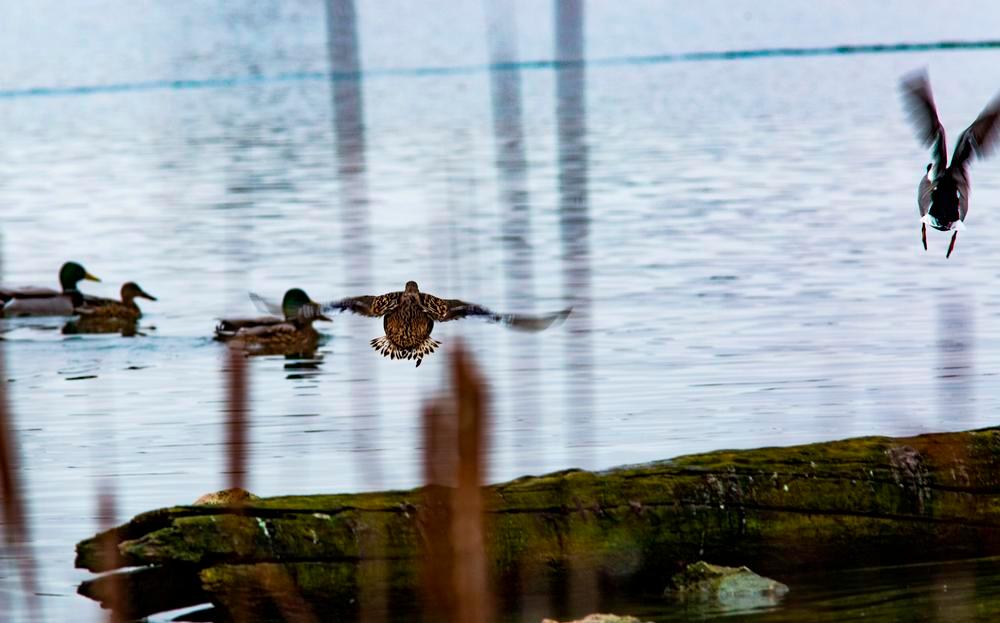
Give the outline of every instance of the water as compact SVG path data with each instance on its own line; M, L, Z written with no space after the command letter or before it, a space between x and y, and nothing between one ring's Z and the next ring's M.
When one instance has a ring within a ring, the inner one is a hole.
M1000 566L996 559L977 560L886 568L800 574L794 578L796 587L778 602L762 597L746 597L723 604L709 601L681 603L653 595L640 604L609 602L606 607L634 613L644 621L659 623L678 623L684 621L712 621L790 623L804 621L827 622L856 621L993 621L1000 606Z
M946 262L947 236L931 231L929 253L920 248L915 188L927 158L902 115L895 86L903 72L929 65L942 119L953 140L1000 86L1000 52L985 50L675 63L638 62L493 73L477 69L492 61L572 58L578 44L592 60L703 50L990 38L1000 10L991 3L965 3L938 21L913 11L909 2L853 3L851 9L706 1L665 11L655 2L589 3L579 40L566 33L555 46L551 8L524 1L485 12L476 3L358 3L360 67L398 70L358 82L310 79L330 68L323 2L263 2L233 8L199 1L180 6L95 0L76 12L55 1L0 6L0 174L4 283L55 284L59 264L74 258L105 280L84 290L110 296L131 279L161 300L143 303L147 337L60 336L60 320L3 320L0 328L45 612L53 620L99 621L98 607L75 595L72 546L97 530L97 492L112 489L120 519L151 508L185 502L225 485L223 348L209 339L217 316L253 313L246 290L277 296L296 285L320 300L395 290L415 278L423 290L507 310L542 311L577 305L570 323L537 336L468 321L438 325L435 338L469 345L493 388L492 481L572 466L603 467L719 448L799 443L864 434L900 435L994 425L999 337L990 328L1000 309L997 289L1000 183L997 160L974 164L969 226ZM431 355L419 369L376 356L366 342L382 333L379 322L343 316L320 328L331 336L312 365L264 357L251 364L251 490L260 495L412 486L418 482L419 408L443 386L446 354ZM223 88L159 89L28 97L24 89L234 78L261 79ZM0 589L12 609L20 589L13 566L4 565ZM425 67L471 69L446 74L401 70ZM351 68L351 52L339 50L332 66Z

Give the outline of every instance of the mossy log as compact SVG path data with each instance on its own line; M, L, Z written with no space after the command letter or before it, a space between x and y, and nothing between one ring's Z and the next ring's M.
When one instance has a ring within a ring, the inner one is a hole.
M546 592L559 572L589 570L615 585L659 592L682 564L703 558L719 564L746 565L788 583L789 574L805 567L844 568L999 555L1000 549L1000 429L899 438L870 437L800 446L713 452L596 473L571 470L484 487L488 557L498 591ZM191 585L197 583L221 613L241 605L263 612L267 602L281 603L282 596L321 606L320 612L354 612L364 582L380 582L387 593L408 598L419 593L419 564L428 539L444 510L427 507L427 489L344 495L292 496L250 500L245 506L178 506L142 514L125 524L77 544L77 566L97 572L139 566L179 573L176 608L191 602ZM101 600L93 585L109 576L82 584L81 593ZM170 600L161 594L155 607L166 610ZM151 610L135 605L131 613Z

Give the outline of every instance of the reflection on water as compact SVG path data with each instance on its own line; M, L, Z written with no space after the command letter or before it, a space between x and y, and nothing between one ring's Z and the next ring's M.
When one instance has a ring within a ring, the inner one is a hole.
M492 122L503 249L505 305L508 310L529 315L535 310L534 241L532 237L532 202L529 189L528 167L524 130L521 69L493 69L490 74ZM510 374L523 379L522 389L511 403L511 416L520 423L515 443L519 452L538 454L544 452L539 436L525 423L528 417L545 418L545 410L540 408L538 386L540 381L539 344L540 336L536 334L508 332L508 348L517 355L510 358ZM483 3L487 10L491 60L493 65L505 65L518 61L516 16L510 4L487 2Z
M581 468L593 468L594 384L593 363L589 193L587 131L586 79L583 0L554 0L555 42L554 56L560 64L556 71L556 108L558 168L559 218L562 248L563 298L565 306L574 308L566 324L569 332L564 359L568 371L567 390L570 417L567 421L569 443ZM599 592L597 573L568 559L569 576L567 590L576 598L571 602L576 610L595 611Z
M9 613L21 608L35 620L42 620L44 616L41 601L36 597L39 589L36 567L35 549L32 539L32 521L22 482L20 447L16 426L7 396L8 380L6 368L6 346L0 339L0 512L2 536L0 547L0 579L4 580L0 592L0 611ZM0 232L0 284L4 275L3 236ZM11 590L14 585L18 588L18 593Z
M288 373L285 378L292 380L320 379L321 367L323 363L323 356L319 355L309 359L301 359L297 357L286 356L287 363L284 364L284 368Z
M330 82L333 110L334 136L337 164L336 173L340 189L340 217L343 224L342 249L343 266L346 276L344 283L351 290L347 296L358 296L368 293L372 286L372 263L370 246L369 197L366 163L364 104L362 85L359 75L361 69L354 0L327 0L328 51L331 71L335 78ZM352 416L356 423L354 437L358 466L366 484L372 488L378 488L382 482L381 465L376 448L379 419L375 368L372 354L363 341L352 340L343 355L352 362L353 369L349 386ZM347 317L346 322L352 331L363 331L365 319Z
M588 177L589 159L587 141L586 68L584 62L584 0L557 1L553 3L555 10L555 58L563 64L556 71L556 112L557 116L559 209L562 246L563 284L563 301L574 310L567 324L572 337L567 343L565 360L569 369L569 395L572 415L568 422L570 438L583 467L589 467L592 461L594 381L593 370L591 267L589 231L590 226Z
M346 273L345 283L350 290L348 297L367 294L372 286L372 265L364 103L356 12L354 0L327 0L327 45L332 79L330 83L333 111L333 135L337 161L336 174L340 192L340 219L342 223L343 269ZM348 390L353 428L355 463L365 485L368 489L380 489L383 483L382 464L378 445L381 422L379 411L377 378L372 353L361 340L353 340L339 354L351 361L352 369ZM360 618L377 623L383 620L387 595L378 588L387 571L384 563L362 563L359 573L369 581L361 581L358 598ZM349 318L346 323L352 331L362 331L366 318Z
M953 422L957 428L970 428L975 420L975 386L976 382L974 346L976 334L970 293L944 295L937 305L938 326L937 331L937 361L934 375L937 386L937 398L940 417Z
M611 596L600 605L606 611L628 612L646 621L665 623L718 620L777 623L863 621L882 623L914 620L945 623L956 621L993 621L1000 608L1000 562L996 558L910 566L831 572L816 571L789 578L775 578L790 584L790 589L778 606L765 603L734 610L731 604L708 601L678 604L660 596L650 596L640 603ZM580 611L562 613L564 618L579 616Z

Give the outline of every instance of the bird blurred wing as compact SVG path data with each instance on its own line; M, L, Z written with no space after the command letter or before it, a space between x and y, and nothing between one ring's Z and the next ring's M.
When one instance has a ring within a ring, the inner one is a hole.
M933 188L933 185L925 174L921 180L918 189L918 206L921 217L927 216L931 203L931 196Z
M470 317L478 317L519 330L530 331L539 331L544 330L557 323L564 321L572 309L563 310L555 313L536 316L532 315L510 314L497 313L485 307L455 299L442 299L426 294L421 294L421 309L436 321L443 322Z
M932 178L936 178L945 168L947 164L946 137L944 129L939 120L926 72L921 70L904 78L901 87L905 106L911 122L917 131L918 137L922 145L932 149Z
M284 316L284 312L281 304L253 292L249 292L249 297L253 304L262 312L283 318Z
M959 202L959 213L960 221L964 222L969 209L969 192L970 186L968 177L963 171L963 174L956 177Z
M972 124L960 135L953 154L951 168L957 171L962 169L968 165L972 157L985 158L992 154L997 144L997 136L1000 118L1000 95L992 100Z

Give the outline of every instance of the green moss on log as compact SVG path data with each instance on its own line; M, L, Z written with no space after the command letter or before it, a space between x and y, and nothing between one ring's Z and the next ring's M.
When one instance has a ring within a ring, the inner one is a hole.
M1000 554L1000 430L988 430L898 438L872 437L792 447L706 453L645 465L624 467L598 473L570 470L484 488L488 551L494 577L545 577L544 570L588 567L610 579L658 590L680 565L700 559L751 567L779 578L797 568L821 564L828 568L889 564ZM391 561L390 589L412 590L416 581L413 568L423 552L423 539L436 515L424 506L424 489L347 495L286 496L249 501L243 508L184 506L147 513L122 526L78 545L77 565L96 571L127 565L184 565L201 570L201 581L212 595L222 595L229 580L262 564L288 567L294 582L315 585L332 594L349 594L353 589L344 574L361 562ZM118 558L102 556L101 538L117 543Z

